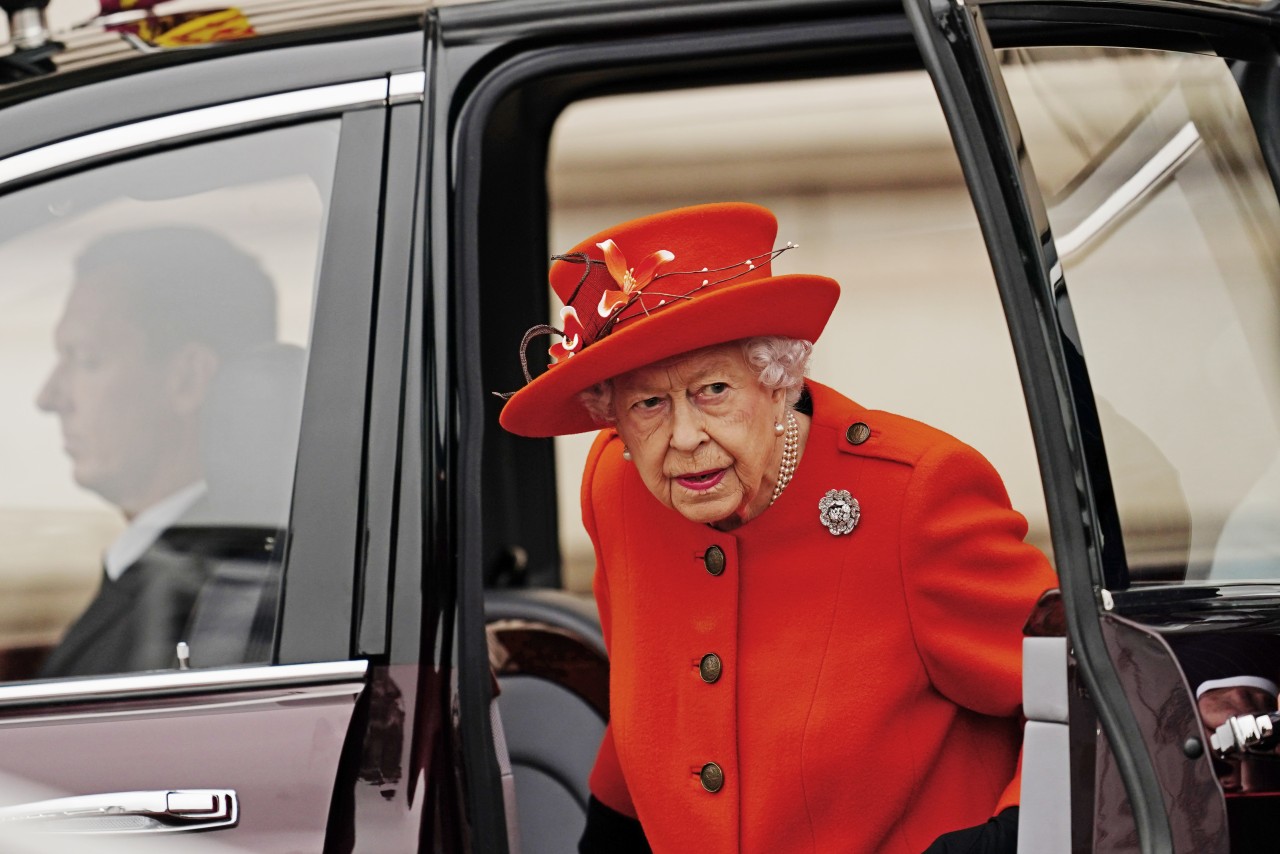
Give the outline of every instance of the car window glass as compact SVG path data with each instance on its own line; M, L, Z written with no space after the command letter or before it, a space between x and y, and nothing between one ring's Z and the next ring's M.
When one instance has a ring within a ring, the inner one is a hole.
M1030 519L1029 541L1050 552L1042 489L1009 335L978 225L934 92L924 71L714 87L595 98L570 105L554 128L548 168L551 253L561 252L610 223L679 206L714 201L748 201L766 205L779 216L779 245L792 241L800 247L774 260L774 272L826 274L842 283L842 298L814 353L810 375L872 409L895 411L940 427L976 447L993 462L1005 480L1014 505ZM564 586L588 592L594 563L578 503L582 464L592 435L556 439L560 530Z
M0 196L0 464L0 643L4 680L143 671L178 667L178 641L187 642L192 667L270 660L276 600L286 540L315 282L337 148L339 122L324 121L176 149L83 171Z
M1098 406L1131 577L1136 581L1280 578L1280 431L1280 328L1278 306L1280 207L1246 100L1256 68L1209 55L1133 49L1049 47L1003 51L1000 61L1046 204Z

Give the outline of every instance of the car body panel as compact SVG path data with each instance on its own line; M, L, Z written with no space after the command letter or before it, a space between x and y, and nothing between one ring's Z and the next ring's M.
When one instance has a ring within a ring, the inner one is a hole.
M95 795L117 792L223 788L236 792L241 806L237 826L218 831L218 840L245 850L318 850L323 843L332 791L332 778L357 698L364 691L364 662L342 662L334 665L255 669L234 679L213 680L199 673L107 678L99 685L88 679L52 702L5 695L37 693L24 687L0 689L0 736L7 772L56 792ZM134 844L148 844L143 833ZM264 686L252 688L254 675Z

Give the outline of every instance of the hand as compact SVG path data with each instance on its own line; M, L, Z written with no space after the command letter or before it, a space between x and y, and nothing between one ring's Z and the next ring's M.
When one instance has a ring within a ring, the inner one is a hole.
M1016 854L1019 807L1013 805L981 825L946 833L936 839L923 854Z

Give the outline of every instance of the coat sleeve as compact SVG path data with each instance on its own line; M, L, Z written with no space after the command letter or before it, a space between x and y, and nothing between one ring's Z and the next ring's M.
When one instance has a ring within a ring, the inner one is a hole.
M607 651L612 651L611 623L611 608L608 575L600 544L595 503L601 492L609 490L602 482L601 461L610 442L617 437L611 430L604 430L598 435L587 457L581 488L581 502L584 525L591 539L595 553L596 567L593 579L593 587ZM589 779L589 790L602 804L614 811L635 819L636 813L624 779L614 745L612 725L606 726L604 737Z
M988 461L972 448L952 440L935 444L917 463L905 497L901 533L902 574L913 634L922 662L934 688L957 705L990 716L1011 717L1021 714L1022 628L1040 594L1058 582L1043 553L1023 541L1028 529L1024 517L1012 509L1002 481ZM1006 787L995 811L1019 803L1020 769Z

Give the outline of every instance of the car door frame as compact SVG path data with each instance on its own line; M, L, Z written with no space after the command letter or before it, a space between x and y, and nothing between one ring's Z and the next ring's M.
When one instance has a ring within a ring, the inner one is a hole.
M1116 606L1113 593L1128 587L1129 579L1117 507L1086 362L1043 199L992 47L1004 24L1038 22L1051 26L1069 25L1086 35L1090 28L1133 28L1132 43L1165 44L1205 32L1244 32L1261 24L1274 32L1276 22L1254 9L1226 4L1161 0L1092 4L1070 0L999 0L963 3L944 0L904 0L946 116L996 272L1022 378L1041 470L1074 670L1091 702L1072 704L1072 742L1094 721L1076 721L1077 709L1095 713L1129 797L1142 851L1167 851L1185 843L1170 815L1174 805L1161 793L1157 765L1108 648L1102 618ZM1093 782L1077 770L1072 787L1073 834L1089 831L1090 841L1075 839L1072 850L1092 850Z
M487 516L509 496L482 475L485 455L492 455L500 402L492 394L520 387L518 343L529 318L548 316L547 290L525 289L503 306L519 329L503 327L484 282L521 281L546 266L545 187L540 169L531 180L527 163L544 163L553 116L573 99L647 85L653 88L694 85L694 80L743 82L790 74L820 76L809 60L847 69L837 64L856 54L867 72L921 67L907 22L898 7L881 3L808 2L772 5L744 3L589 4L550 1L520 15L499 3L437 9L441 25L437 63L430 222L432 246L449 246L449 257L437 255L432 266L437 324L433 342L439 389L455 389L453 397L436 396L442 412L433 441L446 450L448 503L457 513L448 526L456 558L458 691L461 748L468 812L477 818L504 814L501 780L489 711L493 691L483 627ZM504 108L519 109L532 132L521 138L523 159L502 160L486 151L486 125ZM507 851L507 830L496 821L472 824L472 851ZM505 435L497 441L521 444L530 471L550 463L551 445ZM558 80L543 101L503 102L533 80ZM501 258L481 253L500 233L509 241ZM550 514L550 531L555 535L554 502L545 507L520 506L520 513ZM542 490L505 488L518 496L550 495L555 481L548 479ZM539 356L530 347L530 370L540 371ZM494 204L494 187L503 188L502 205ZM498 221L515 226L501 231Z

